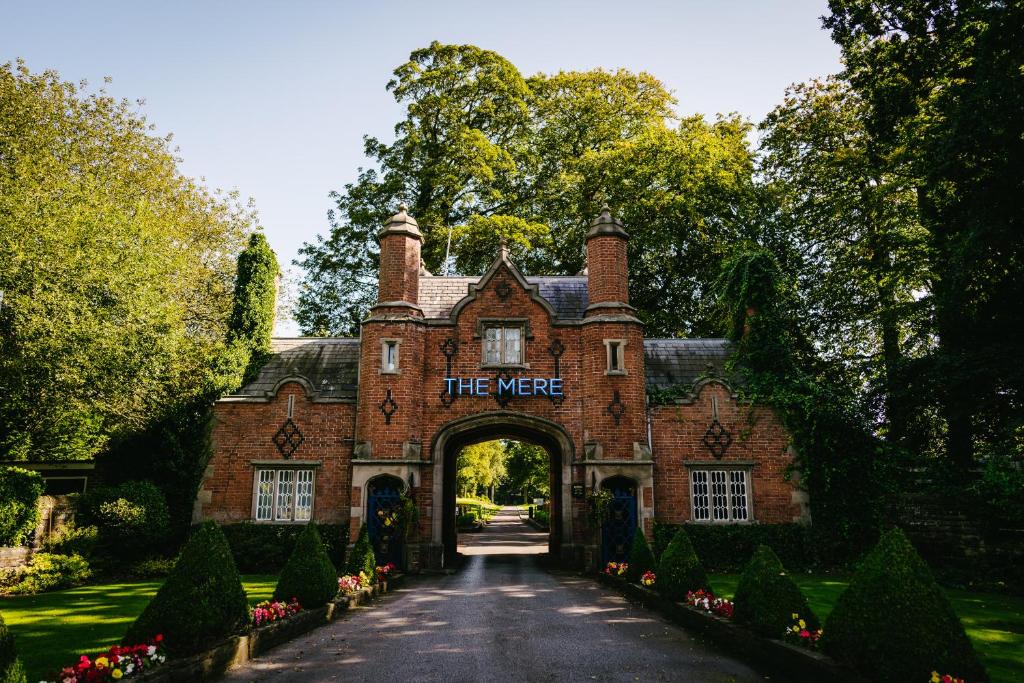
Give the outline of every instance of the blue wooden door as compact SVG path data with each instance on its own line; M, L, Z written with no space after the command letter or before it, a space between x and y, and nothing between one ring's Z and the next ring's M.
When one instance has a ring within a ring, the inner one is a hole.
M404 531L402 519L402 482L392 477L381 477L370 482L368 498L368 532L375 553L378 566L382 566L390 562L398 567L402 566Z
M637 509L636 484L630 479L616 477L605 481L602 487L611 492L612 498L602 528L602 557L604 563L627 561L637 524Z

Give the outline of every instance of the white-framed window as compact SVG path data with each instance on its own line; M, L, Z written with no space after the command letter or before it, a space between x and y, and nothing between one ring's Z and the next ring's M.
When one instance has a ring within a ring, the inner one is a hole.
M380 372L383 374L398 374L400 370L399 360L401 340L397 339L381 339L381 368Z
M520 365L524 363L523 356L523 327L519 325L490 325L484 328L483 343L484 356L483 361L485 365Z
M749 474L748 469L712 468L703 469L696 467L690 469L690 490L692 521L699 522L726 523L741 523L750 521L751 517L750 507Z
M605 339L607 363L606 370L606 375L622 375L626 374L624 350L626 344L626 340L620 339Z
M315 477L313 469L290 468L286 469L260 468L255 471L254 484L254 517L256 521L301 522L310 520L312 516Z

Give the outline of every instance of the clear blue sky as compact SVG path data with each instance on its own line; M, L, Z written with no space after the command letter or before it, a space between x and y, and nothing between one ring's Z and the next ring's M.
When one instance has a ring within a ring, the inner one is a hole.
M527 75L542 71L626 68L651 72L676 93L681 114L737 111L757 122L781 99L786 85L838 71L838 51L820 26L825 0L680 0L676 2L619 1L411 2L311 2L195 2L16 2L0 0L0 62L23 57L31 70L56 69L68 80L86 79L98 86L111 75L113 96L146 99L145 113L161 132L173 132L188 175L205 177L210 187L233 188L255 199L265 230L283 265L290 263L302 243L327 230L328 193L353 180L364 161L361 137L368 133L388 140L402 112L384 88L394 68L405 61L412 50L430 42L471 43L501 53Z

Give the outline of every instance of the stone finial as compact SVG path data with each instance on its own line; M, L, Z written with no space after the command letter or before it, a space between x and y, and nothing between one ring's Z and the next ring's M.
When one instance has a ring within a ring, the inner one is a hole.
M613 235L621 237L629 240L629 236L622 225L613 215L609 206L605 203L599 215L592 221L590 229L587 235L587 239L601 235Z
M422 235L418 228L418 224L414 218L408 214L408 206L404 202L399 205L399 211L392 216L378 234L378 239L381 239L387 235L396 234L401 234L416 238L422 241Z
M506 239L504 235L501 235L500 238L499 251L498 256L503 260L509 260L509 253L508 244Z

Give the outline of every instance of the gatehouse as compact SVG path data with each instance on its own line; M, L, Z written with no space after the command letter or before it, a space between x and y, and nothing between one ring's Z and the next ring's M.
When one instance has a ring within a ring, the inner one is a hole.
M593 565L623 556L636 530L651 536L655 521L701 524L766 524L809 521L808 498L788 471L794 459L786 432L771 408L742 402L725 366L731 349L724 339L647 339L628 297L627 232L607 208L594 220L586 237L587 268L577 276L524 275L503 247L482 277L436 277L421 267L421 230L404 205L380 231L379 300L362 323L359 338L275 338L272 355L252 382L216 402L212 457L196 500L194 517L226 523L299 524L311 521L347 525L352 542L364 522L379 553L412 568L450 566L456 551L455 471L458 452L467 445L504 437L542 446L551 457L551 552L566 563Z

